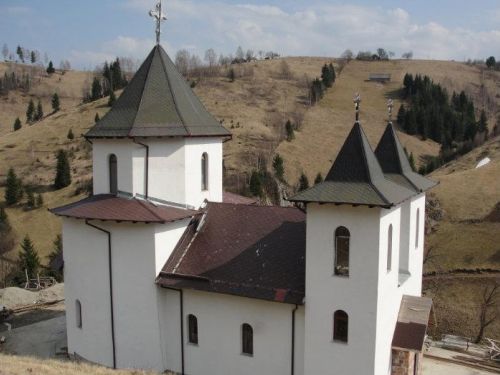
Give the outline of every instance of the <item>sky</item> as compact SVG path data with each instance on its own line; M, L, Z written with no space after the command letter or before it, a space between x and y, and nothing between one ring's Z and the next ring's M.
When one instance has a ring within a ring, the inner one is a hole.
M500 60L500 0L381 0L377 1L359 0L344 1L324 0L163 0L168 19L162 26L162 44L173 58L178 49L187 49L203 58L205 50L212 48L219 54L234 54L238 46L256 51L274 51L285 56L340 56L347 48L355 52L368 50L375 51L379 46L395 53L396 57L411 50L417 59L442 59L463 61L469 59L485 58L493 54ZM13 51L17 45L47 53L57 67L61 59L68 59L74 68L91 69L103 62L120 55L142 61L155 43L154 23L148 14L158 0L86 0L82 1L54 0L0 0L0 45L6 44Z

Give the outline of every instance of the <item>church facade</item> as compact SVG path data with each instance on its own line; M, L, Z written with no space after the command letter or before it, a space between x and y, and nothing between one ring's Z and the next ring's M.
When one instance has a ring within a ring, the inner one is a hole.
M93 173L94 195L78 202L51 210L62 218L64 251L68 352L76 357L114 368L139 368L193 375L247 374L300 375L344 374L418 374L432 301L421 296L424 238L425 192L435 184L412 171L391 123L373 152L360 123L356 121L325 181L288 199L306 208L262 206L250 199L223 192L223 144L232 136L203 106L160 45L156 45L108 114L85 135L93 146Z

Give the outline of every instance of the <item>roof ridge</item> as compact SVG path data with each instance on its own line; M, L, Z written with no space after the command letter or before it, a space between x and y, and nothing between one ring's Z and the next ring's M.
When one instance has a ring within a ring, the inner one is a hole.
M155 217L159 220L164 223L165 221L164 219L159 216L148 207L147 207L146 203L147 202L140 199L135 198L131 198L137 201L142 206Z

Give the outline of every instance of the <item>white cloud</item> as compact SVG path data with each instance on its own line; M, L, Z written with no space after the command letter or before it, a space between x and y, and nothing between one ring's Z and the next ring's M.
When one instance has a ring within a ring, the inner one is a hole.
M381 7L333 4L325 0L313 2L297 11L288 11L286 0L282 6L256 5L218 0L170 0L165 6L169 21L169 40L178 49L189 45L191 50L202 55L207 48L216 47L223 53L233 52L238 45L255 50L274 50L285 55L319 55L338 56L347 48L354 50L375 50L380 46L392 51L398 55L409 50L413 50L415 58L453 59L475 58L493 54L500 54L500 28L489 31L477 31L465 28L448 28L436 22L419 23L413 20L410 14L402 8L385 9ZM124 6L144 12L153 6L151 0L128 0Z

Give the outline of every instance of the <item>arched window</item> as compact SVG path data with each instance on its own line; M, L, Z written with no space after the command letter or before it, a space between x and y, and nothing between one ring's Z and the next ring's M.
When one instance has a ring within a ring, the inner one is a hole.
M76 322L76 326L81 329L82 327L82 309L81 302L77 299L75 302L75 308Z
M207 153L203 153L201 160L201 181L202 189L203 191L208 190L208 155Z
M387 257L387 271L391 271L392 265L392 257L393 237L393 228L392 224L390 224L388 230L388 237L387 242L388 240Z
M418 208L416 212L416 226L415 243L415 248L418 248L419 244L419 238L420 220L420 209Z
M334 318L333 337L334 341L348 342L348 316L346 312L341 310L337 310L334 314Z
M338 227L335 232L335 242L334 271L335 275L348 276L349 274L349 250L350 234L347 228L343 227Z
M188 336L189 343L196 344L198 344L198 329L197 318L195 315L189 314L188 317Z
M116 195L118 192L117 170L117 158L115 154L111 154L109 157L109 184L110 194Z
M245 323L242 326L242 353L244 354L253 355L253 330L252 328L249 324Z

